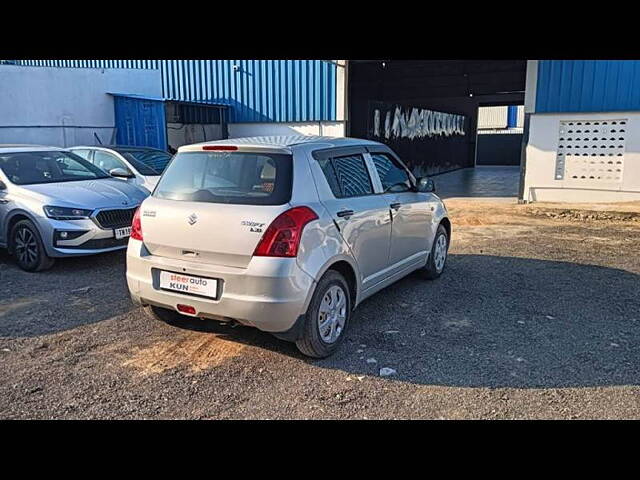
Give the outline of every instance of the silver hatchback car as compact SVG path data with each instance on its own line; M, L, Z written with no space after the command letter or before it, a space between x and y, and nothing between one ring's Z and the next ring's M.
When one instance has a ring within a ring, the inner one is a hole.
M40 271L52 266L56 257L86 255L126 248L134 212L147 195L147 191L114 178L85 160L63 149L53 147L31 146L0 146L0 247L7 247L21 268L28 271Z
M304 354L318 358L331 355L342 341L354 308L366 298L417 269L428 279L435 279L444 271L452 228L444 205L434 192L433 181L424 177L417 180L392 150L380 143L358 139L297 136L236 139L180 147L152 195L144 201L134 217L127 255L127 282L133 301L144 306L151 317L172 323L187 316L237 322L269 332L282 339L294 341Z

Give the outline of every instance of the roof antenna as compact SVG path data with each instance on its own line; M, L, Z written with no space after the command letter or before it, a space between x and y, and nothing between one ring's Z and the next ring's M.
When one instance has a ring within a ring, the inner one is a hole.
M98 145L103 145L102 141L101 140L97 134L98 133L94 132L94 136L98 142L100 144Z

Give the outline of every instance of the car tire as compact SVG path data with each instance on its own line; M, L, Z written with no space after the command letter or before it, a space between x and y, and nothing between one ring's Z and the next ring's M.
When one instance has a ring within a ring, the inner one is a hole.
M21 220L16 223L12 229L10 238L11 240L12 252L19 267L23 270L30 272L38 272L51 268L56 260L47 255L39 232L31 220Z
M152 319L155 320L166 323L170 325L174 325L178 323L181 318L182 320L185 316L181 314L174 310L164 308L150 305L145 305L143 309L146 315Z
M312 298L305 318L301 336L296 342L296 346L304 355L314 358L324 358L330 356L336 351L343 340L350 321L352 300L351 300L349 287L344 277L336 271L328 270L319 281Z
M437 229L430 254L426 264L422 269L423 277L429 280L437 279L444 271L448 254L449 241L446 229L441 223Z

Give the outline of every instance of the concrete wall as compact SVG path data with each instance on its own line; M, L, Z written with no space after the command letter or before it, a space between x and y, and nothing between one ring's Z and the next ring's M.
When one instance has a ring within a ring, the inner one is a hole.
M0 65L0 143L30 143L59 146L71 146L79 144L97 144L93 134L96 132L105 144L110 141L114 127L114 113L113 98L107 92L161 97L162 91L161 78L158 70L80 69L73 68L29 67Z
M307 135L317 135L341 137L345 136L345 123L337 121L336 122L322 121L322 122L262 123L232 123L228 125L230 138L235 138L252 136L275 135L294 135L298 134Z
M640 112L609 112L605 113L551 114L532 114L530 118L529 137L526 153L527 162L524 183L524 201L586 202L612 202L640 200ZM574 126L562 126L560 122L574 122ZM577 142L577 138L586 138L590 140ZM592 138L607 139L597 141ZM558 164L559 159L565 163ZM606 127L601 122L607 122Z

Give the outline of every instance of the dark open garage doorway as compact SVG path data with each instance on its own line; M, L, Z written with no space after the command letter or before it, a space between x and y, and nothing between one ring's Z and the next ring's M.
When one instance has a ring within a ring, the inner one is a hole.
M397 152L417 175L432 175L476 166L478 112L479 106L506 105L520 105L524 103L526 69L526 60L355 60L349 62L348 113L348 136L367 138L385 143Z

